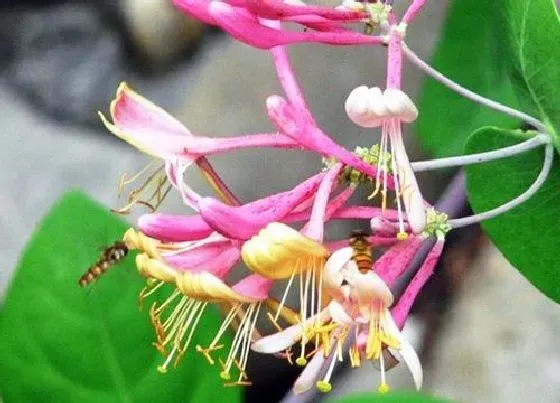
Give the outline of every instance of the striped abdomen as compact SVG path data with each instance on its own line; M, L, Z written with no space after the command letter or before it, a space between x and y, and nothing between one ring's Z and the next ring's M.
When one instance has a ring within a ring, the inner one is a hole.
M123 241L117 241L112 245L104 250L101 256L94 265L93 265L79 278L78 283L81 287L87 286L107 271L109 268L117 263L128 254L128 248Z

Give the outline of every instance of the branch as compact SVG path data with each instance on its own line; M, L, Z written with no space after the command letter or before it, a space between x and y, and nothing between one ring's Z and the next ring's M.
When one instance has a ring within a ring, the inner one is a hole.
M543 133L537 135L519 144L498 149L493 151L462 156L435 159L431 160L411 163L413 171L420 172L449 167L464 166L487 162L520 154L531 150L542 145L551 143L550 137Z
M539 190L546 180L551 168L554 156L554 151L552 143L547 143L545 150L545 159L541 170L535 182L523 193L516 198L494 209L467 217L449 220L448 223L454 229L481 222L495 217L506 212L507 212L520 205L529 199Z
M410 62L416 66L421 70L450 89L456 92L462 96L476 102L511 116L522 120L542 132L547 132L545 125L537 119L518 110L508 107L497 102L481 96L470 90L463 87L459 84L446 77L423 61L402 42L402 49L403 52Z

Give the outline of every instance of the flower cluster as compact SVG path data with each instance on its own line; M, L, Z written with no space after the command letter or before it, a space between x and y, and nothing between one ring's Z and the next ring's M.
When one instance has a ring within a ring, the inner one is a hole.
M224 30L236 39L271 53L285 96L273 95L266 100L267 113L277 130L271 133L254 133L218 138L195 135L170 115L122 83L110 108L110 119L100 116L111 132L154 159L137 175L122 180L120 190L138 180L142 183L130 192L127 205L118 211L126 212L138 202L153 210L139 218L135 227L128 230L122 239L128 248L137 250L136 263L139 273L149 280L140 295L142 301L171 284L172 290L163 302L153 304L149 311L156 335L154 346L166 356L158 370L165 372L171 363L177 364L188 351L203 354L210 364L219 366L219 375L227 385L248 385L247 362L250 351L275 354L305 368L293 389L298 393L314 387L328 393L334 365L347 357L353 368L371 360L382 372L378 391L387 392L386 371L398 363L399 356L411 370L417 389L422 386L422 369L415 351L400 333L415 298L431 274L442 250L447 217L434 211L423 199L407 156L402 137L401 125L414 121L419 113L410 98L400 89L401 45L406 26L421 7L416 1L399 22L388 4L346 1L336 8L307 5L298 0L173 0L178 9ZM349 152L321 129L305 102L283 45L301 42L347 45L388 44L387 89L360 87L350 91L345 107L349 120L364 128L381 127L381 143ZM288 190L242 205L208 162L207 156L250 147L300 149L319 154L327 161L327 167ZM225 313L224 320L208 345L190 345L207 305L216 303ZM426 238L436 236L438 240L401 297L394 296L391 289L404 273ZM338 240L324 240L325 225L334 220L367 220L370 230ZM184 181L185 171L196 164L215 189L218 198L199 194ZM165 196L174 189L194 212L188 216L155 212ZM358 185L374 186L371 197L362 204L348 203ZM236 282L230 281L240 261L250 273ZM263 336L257 328L262 319L270 322L277 331ZM279 297L270 294L273 283L285 280L285 290ZM226 351L222 339L229 327L236 331L232 343ZM299 309L287 307L288 295L294 293L299 300ZM304 26L304 32L283 28L283 21ZM376 260L372 257L374 248L383 254ZM365 27L364 34L352 29L357 25Z

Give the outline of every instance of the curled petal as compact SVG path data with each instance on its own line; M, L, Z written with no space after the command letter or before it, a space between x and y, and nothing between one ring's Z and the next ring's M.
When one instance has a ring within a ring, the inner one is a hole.
M419 390L422 388L423 380L423 370L419 359L413 347L405 339L400 332L397 325L388 310L387 312L386 310L384 320L384 325L390 335L396 336L400 344L398 350L397 350L407 365L413 376L416 389Z
M148 257L153 258L159 258L160 256L158 248L161 244L158 240L148 237L141 232L138 232L132 228L130 228L124 233L123 240L128 248L132 250L136 249L140 252L145 253Z
M323 272L322 279L325 290L334 296L340 296L340 288L344 279L343 269L352 258L353 254L353 249L350 247L346 247L336 251L330 256L325 265Z
M178 275L177 271L172 268L166 264L162 260L150 258L150 257L143 253L139 253L136 257L136 265L139 272L144 276L148 278L152 278L163 281L168 282L175 282Z
M303 327L300 323L290 326L279 332L263 337L251 345L251 349L257 352L270 354L284 351L299 341L303 334ZM318 324L321 325L331 319L326 308L319 313L319 314L309 317L306 322L311 326Z
M301 338L303 333L303 329L301 324L295 324L277 333L263 337L251 345L251 349L256 352L270 354L281 352L287 349L298 342Z
M192 273L187 271L176 276L176 286L183 294L192 298L204 301L213 302L246 303L250 303L259 302L259 299L254 298L237 293L228 286L219 278L207 272Z
M110 112L113 123L110 123L100 112L100 117L105 125L112 133L126 141L143 152L156 157L165 159L173 155L182 154L185 137L192 137L191 133L178 121L162 109L133 91L123 82L118 86L116 97L111 103ZM181 156L185 163L191 163L194 159L186 154Z
M271 223L243 245L242 250L242 258L250 270L265 277L275 279L283 279L311 268L312 264L306 265L305 262L309 263L315 260L325 259L329 252L322 244L304 236L297 231L281 223Z
M293 390L294 394L298 394L306 392L314 386L316 381L320 375L323 365L325 361L324 352L323 348L320 348L315 354L311 360L304 369L300 375L296 380L293 386Z

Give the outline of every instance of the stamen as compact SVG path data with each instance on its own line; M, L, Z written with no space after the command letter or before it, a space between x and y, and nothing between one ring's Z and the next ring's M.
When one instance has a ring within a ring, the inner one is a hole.
M155 212L172 188L170 184L163 190L167 181L167 177L164 172L164 165L161 165L151 173L139 187L129 192L126 205L119 209L114 209L111 211L121 214L128 214L135 204L143 204ZM119 197L124 190L124 187L136 181L148 171L153 165L156 160L154 160L136 174L129 178L124 173L120 180L117 193ZM154 189L145 200L141 199L142 195L150 185L154 185Z
M219 376L224 380L229 380L232 365L235 364L240 373L238 380L234 385L250 385L250 382L247 382L247 376L245 371L252 340L252 336L255 330L256 322L260 311L261 303L250 304L242 319L237 332L235 336L227 358L225 363L220 360L222 366L222 370ZM224 385L227 386L233 386L229 383Z
M297 271L298 271L298 266L299 260L296 260L294 270L288 282L282 298L279 306L274 317L274 321L276 322L277 321L281 311L284 306L288 293L288 292L292 285Z
M142 309L143 305L145 299L156 292L158 289L162 287L165 282L160 280L157 280L153 278L148 278L146 282L147 284L146 285L141 291L138 299L139 309Z
M396 128L389 128L390 136L390 140L391 160L396 192L397 193L396 198L399 226L399 234L405 233L404 228L404 223L401 204L401 198L399 192L400 187L399 180L399 174L397 168L396 154L394 150L394 144L396 140L396 136L395 132ZM391 120L389 124L394 125L397 123Z
M384 358L383 354L381 354L379 360L380 360L381 378L381 382L378 388L378 392L382 394L386 394L389 390L389 386L386 382L385 367Z
M223 348L223 345L218 345L221 338L230 325L232 321L238 314L241 308L241 304L235 304L230 310L228 314L222 323L216 335L210 344L208 348L203 348L199 345L196 346L196 350L204 355L210 364L213 365L214 361L209 353L219 350Z

